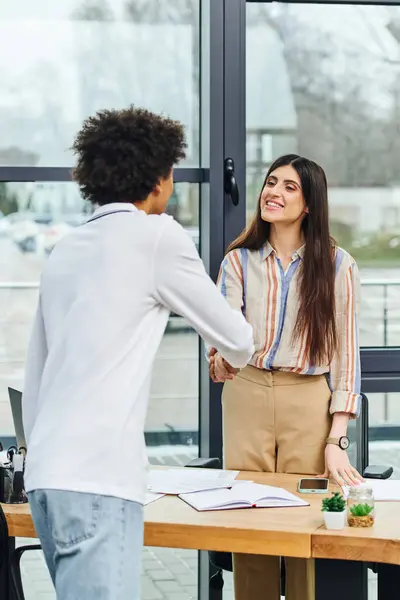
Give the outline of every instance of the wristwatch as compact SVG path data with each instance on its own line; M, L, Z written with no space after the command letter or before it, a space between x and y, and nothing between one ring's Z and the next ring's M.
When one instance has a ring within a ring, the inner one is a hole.
M339 446L342 450L346 450L349 448L350 442L349 438L347 436L343 436L339 438L328 437L326 440L326 444L331 444Z

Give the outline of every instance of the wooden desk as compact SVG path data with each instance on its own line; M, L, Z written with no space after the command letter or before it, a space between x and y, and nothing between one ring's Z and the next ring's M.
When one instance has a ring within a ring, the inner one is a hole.
M365 598L366 574L365 562L387 563L387 572L385 578L385 593L381 594L380 599L390 598L394 585L398 586L400 582L400 569L391 565L400 565L400 520L398 516L399 503L377 503L377 519L374 527L368 530L347 528L339 532L326 531L321 510L321 495L304 496L310 503L309 507L277 509L248 509L207 512L198 512L176 497L165 497L152 503L145 507L145 546L152 546L272 555L319 559L316 581L317 597L325 600L336 599L338 592L337 584L345 579L353 583L340 588L340 599L360 600ZM8 524L10 537L36 537L28 505L2 505ZM282 487L295 493L299 477L294 475L255 473L241 472L239 478Z
M145 544L149 546L162 546L206 550L229 551L245 553L300 557L307 558L311 557L311 535L322 523L321 514L307 507L276 509L247 509L220 511L199 512L175 497L166 497L145 507ZM292 476L248 473L241 473L240 478L281 486L294 492L298 478Z
M400 502L378 502L376 506L376 524L371 528L367 529L347 528L341 531L327 531L322 524L312 535L312 556L316 558L322 558L339 559L368 562L376 562L400 565L400 520L399 516Z
M283 555L307 558L311 557L311 534L323 523L320 512L306 507L264 510L260 509L252 509L208 512L198 512L175 496L167 496L145 507L145 545L190 549L228 551L258 554ZM10 537L36 537L29 506L30 505L2 505L7 519ZM239 476L244 479L248 478L258 482L267 482L272 485L280 485L294 492L298 478L293 476L244 473ZM314 504L316 499L311 498Z
M400 534L399 503L378 503L376 525L368 530L347 528L339 532L326 531L323 522L320 494L304 496L310 503L310 507L275 509L246 509L222 511L198 512L176 497L168 496L145 506L145 546L224 551L310 558L308 557L390 563L400 565ZM8 524L10 537L36 537L30 512L29 505L2 505ZM296 494L298 476L290 475L241 472L239 478L282 487Z

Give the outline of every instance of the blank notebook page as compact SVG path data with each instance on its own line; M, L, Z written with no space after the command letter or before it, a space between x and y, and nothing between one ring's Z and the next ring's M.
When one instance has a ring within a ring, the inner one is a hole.
M239 508L268 507L308 506L308 503L284 489L276 487L253 483L237 483L230 489L211 490L203 492L181 494L180 498L197 510L219 510Z

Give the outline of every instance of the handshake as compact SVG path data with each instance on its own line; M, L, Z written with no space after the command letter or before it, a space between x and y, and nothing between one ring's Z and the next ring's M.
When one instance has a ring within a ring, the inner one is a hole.
M218 383L222 383L228 380L232 380L236 376L240 369L235 368L225 361L225 359L219 354L215 348L211 348L209 355L209 375L213 382Z

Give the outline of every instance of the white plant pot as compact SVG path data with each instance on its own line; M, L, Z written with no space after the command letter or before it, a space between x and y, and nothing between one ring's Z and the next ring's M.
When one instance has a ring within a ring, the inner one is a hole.
M340 530L345 528L346 524L347 511L346 509L341 512L330 512L324 511L324 518L326 529L333 530Z

